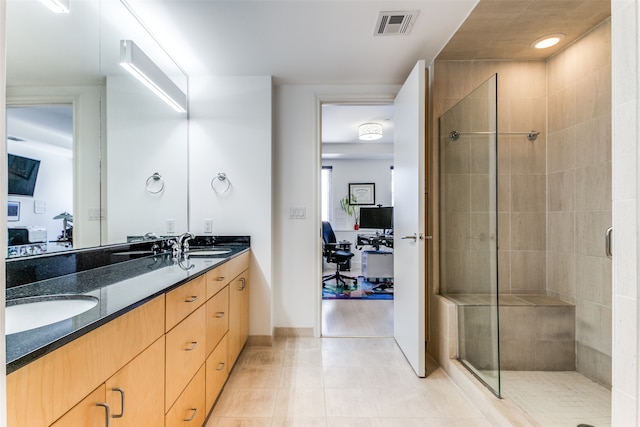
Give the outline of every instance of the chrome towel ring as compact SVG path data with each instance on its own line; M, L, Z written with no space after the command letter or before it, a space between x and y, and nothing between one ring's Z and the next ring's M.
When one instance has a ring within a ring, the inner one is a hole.
M146 190L151 194L157 194L163 191L164 187L164 181L159 173L155 172L154 174L149 177L146 181Z
M229 179L224 172L220 172L212 179L211 184L212 189L215 193L220 195L225 193L231 188L231 183Z

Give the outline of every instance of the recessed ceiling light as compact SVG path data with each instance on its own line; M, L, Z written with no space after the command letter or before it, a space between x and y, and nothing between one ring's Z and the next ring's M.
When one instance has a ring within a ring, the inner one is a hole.
M548 48L554 46L566 37L564 34L559 33L557 34L553 34L544 36L532 42L531 46L538 49L543 49Z

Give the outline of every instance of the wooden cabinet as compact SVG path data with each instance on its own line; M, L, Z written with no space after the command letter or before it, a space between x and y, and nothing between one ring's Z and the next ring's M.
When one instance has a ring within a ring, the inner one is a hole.
M165 331L167 332L202 305L206 299L206 275L203 275L171 291L166 294L166 322Z
M249 279L248 272L249 254L245 253L169 292L113 320L7 376L7 426L104 427L108 422L112 427L135 426L202 426L224 385L231 369L248 338L249 320Z
M229 374L228 359L228 353L227 336L226 334L215 349L207 359L206 364L206 391L205 389L206 406L209 411L213 406L227 379Z
M206 356L210 354L226 334L229 328L229 286L225 286L223 289L207 301L206 306Z
M75 427L79 426L88 427L104 427L107 423L107 418L110 417L110 413L105 405L105 385L103 384L95 390L68 412L52 425L52 427ZM27 422L31 425L31 419Z
M164 323L164 294L147 303L115 319L43 357L6 376L7 392L7 425L11 427L30 426L49 426L73 407L146 348L163 335Z
M163 336L119 371L106 382L106 400L110 408L112 417L111 422L111 427L137 427L145 425L154 426L161 426L163 422L163 411L165 359L165 337Z
M189 383L184 391L167 414L165 418L165 427L202 426L207 415L207 409L205 406L205 368L203 365L200 369Z
M165 412L167 412L194 375L205 362L205 348L206 324L205 307L201 307L181 322L173 329L166 334L166 365Z
M246 270L236 278L229 284L229 310L230 314L229 321L228 343L229 351L229 369L231 369L235 363L248 338L249 320L249 281L248 270Z

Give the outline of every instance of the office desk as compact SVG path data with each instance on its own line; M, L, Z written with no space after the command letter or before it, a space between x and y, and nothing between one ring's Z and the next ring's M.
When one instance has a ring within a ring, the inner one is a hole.
M373 246L378 251L381 245L389 248L393 248L393 243L394 239L393 235L369 234L357 234L357 246Z

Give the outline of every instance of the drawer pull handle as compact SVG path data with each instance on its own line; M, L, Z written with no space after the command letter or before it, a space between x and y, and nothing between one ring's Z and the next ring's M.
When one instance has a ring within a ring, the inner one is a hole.
M225 365L225 363L220 363L216 369L218 371L220 371L224 369Z
M243 292L246 287L246 279L244 278L240 278L241 286L239 290Z
M121 388L116 387L112 388L112 391L117 392L119 392L121 396L121 410L120 414L115 414L111 417L114 418L122 418L125 412L125 393L123 389Z
M224 281L225 279L225 277L223 276L219 276L218 278L217 276L215 280L218 281Z
M110 427L110 408L108 404L106 403L96 403L96 406L104 407L105 409L105 425L106 427Z
M185 422L189 422L193 420L195 417L197 413L197 408L192 408L189 410L193 411L191 415L191 417L187 418L184 419Z
M185 299L186 304L187 303L191 303L194 302L199 298L197 297L199 296L195 295L189 298Z
M217 312L215 316L217 318L223 318L225 315L225 313L223 312Z
M197 342L191 342L191 346L190 347L185 349L185 351L192 351L196 349L198 347L199 343Z

